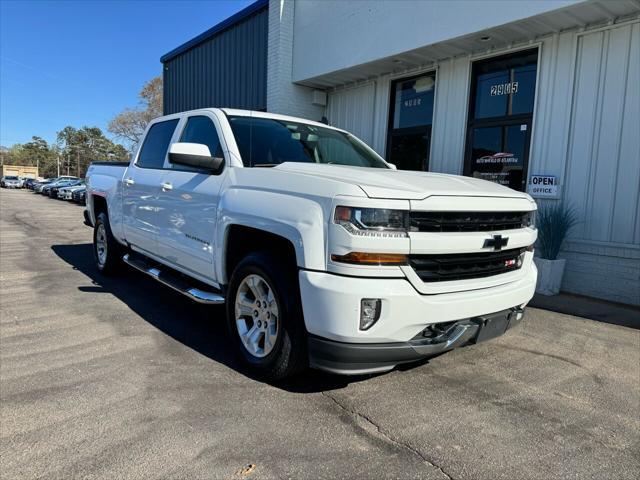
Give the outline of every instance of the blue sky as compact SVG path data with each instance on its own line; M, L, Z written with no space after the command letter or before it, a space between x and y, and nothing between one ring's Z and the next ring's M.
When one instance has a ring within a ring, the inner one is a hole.
M7 146L28 141L34 134L53 142L57 131L66 126L97 126L106 131L107 122L124 108L136 105L138 92L146 81L161 73L160 56L250 4L252 0L166 1L101 1L97 0L75 1L24 1L0 0L0 145Z

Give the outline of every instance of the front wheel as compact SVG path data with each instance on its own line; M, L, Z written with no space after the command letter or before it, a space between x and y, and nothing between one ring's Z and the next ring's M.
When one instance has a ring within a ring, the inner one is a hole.
M111 275L120 270L122 263L123 248L114 237L111 230L107 214L101 213L97 216L94 229L93 242L93 246L94 256L98 270L105 275Z
M227 301L227 315L229 332L233 339L243 364L258 375L268 380L279 380L293 375L303 369L307 364L306 338L297 279L294 272L286 269L282 262L276 262L273 256L267 253L253 253L242 260L233 273L229 287Z

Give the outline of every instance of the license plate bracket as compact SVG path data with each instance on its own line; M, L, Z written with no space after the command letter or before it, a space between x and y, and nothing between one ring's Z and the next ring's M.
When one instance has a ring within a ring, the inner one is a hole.
M475 340L476 343L478 343L493 339L505 333L509 326L511 315L511 311L504 311L493 314L477 317L473 319L480 324L480 330Z

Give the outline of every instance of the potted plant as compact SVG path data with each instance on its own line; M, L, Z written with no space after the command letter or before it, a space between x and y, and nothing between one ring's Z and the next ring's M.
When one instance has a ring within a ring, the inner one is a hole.
M577 222L577 217L574 209L566 205L560 203L552 205L544 205L538 209L536 223L538 231L538 238L536 244L536 256L534 260L538 270L538 276L536 292L545 295L555 295L559 293L562 281L566 260L557 258L564 242L570 230Z

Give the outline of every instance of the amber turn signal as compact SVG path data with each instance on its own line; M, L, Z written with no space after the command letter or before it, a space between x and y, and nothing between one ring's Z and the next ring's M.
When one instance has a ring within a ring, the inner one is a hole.
M351 252L345 255L331 255L331 260L335 262L364 265L385 266L390 266L407 265L407 255L401 254L379 253Z

